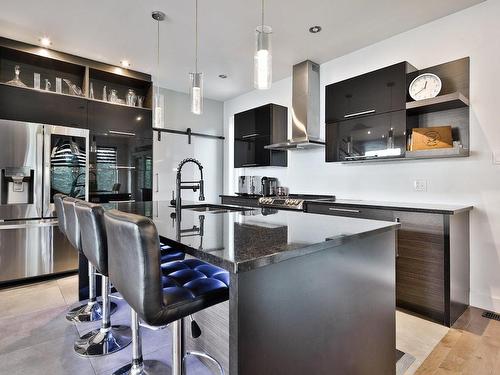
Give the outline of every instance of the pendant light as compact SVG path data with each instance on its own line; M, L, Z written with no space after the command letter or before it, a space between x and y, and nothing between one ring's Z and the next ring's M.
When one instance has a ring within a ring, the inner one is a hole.
M160 94L160 89L158 81L157 84L153 86L153 103L154 123L154 127L159 128L163 128L163 113L162 109L163 105L163 95ZM160 67L160 22L165 20L165 13L158 11L152 11L152 17L157 23L157 43L156 80L159 81Z
M195 72L189 74L190 82L190 95L191 111L193 114L200 115L203 110L203 80L202 73L198 71L198 0L195 0Z
M256 28L256 38L254 60L254 88L261 90L268 89L271 87L272 79L272 63L271 40L272 28L269 26L265 26L264 21L264 0L262 0L261 19L261 25Z

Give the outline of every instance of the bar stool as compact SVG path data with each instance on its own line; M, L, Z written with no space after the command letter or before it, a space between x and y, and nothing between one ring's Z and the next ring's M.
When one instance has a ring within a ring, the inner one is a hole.
M66 316L68 320L76 322L92 322L102 319L102 308L101 304L97 302L96 293L96 273L95 268L90 261L88 263L89 285L89 298L87 304L72 309ZM66 236L73 247L83 254L81 239L80 227L75 210L75 206L77 202L86 202L82 200L70 197L67 197L62 200L63 204ZM112 314L116 311L117 307L115 303L111 302L110 307L110 314Z
M144 361L142 357L139 317L148 325L158 327L172 323L173 350L172 355L172 375L182 375L184 356L193 355L209 358L217 365L221 373L224 374L222 367L216 359L205 353L189 351L184 354L183 319L201 310L227 300L229 296L229 275L226 271L196 259L176 261L161 265L158 253L159 237L154 223L146 217L110 210L104 214L108 243L108 271L114 285L131 307L132 343L132 362L116 371L114 375L125 374L145 374L152 375L170 373L168 366L158 361Z
M88 357L107 355L118 351L128 346L131 342L131 331L130 327L121 325L111 325L110 316L110 294L111 290L108 275L108 256L106 234L104 226L104 211L101 205L84 202L77 202L75 206L76 215L80 227L82 251L88 260L93 266L102 276L102 323L99 329L93 330L83 336L74 345L74 349L77 354Z

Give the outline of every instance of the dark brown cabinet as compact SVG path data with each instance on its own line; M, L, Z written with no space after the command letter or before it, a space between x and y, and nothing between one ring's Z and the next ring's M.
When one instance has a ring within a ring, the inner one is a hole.
M465 310L469 304L469 212L465 211L452 214L393 210L344 204L309 203L306 212L339 216L400 222L401 226L398 232L396 255L396 305L400 308L419 314L447 326L451 326Z
M287 132L287 108L274 104L268 104L263 106L245 111L234 115L234 167L238 168L264 166L287 166L287 151L266 150L265 146L274 143L285 140Z
M326 106L325 121L327 124L345 120L366 115L379 114L392 111L404 110L406 105L406 74L416 69L406 62L402 62L394 65L326 86L325 108Z

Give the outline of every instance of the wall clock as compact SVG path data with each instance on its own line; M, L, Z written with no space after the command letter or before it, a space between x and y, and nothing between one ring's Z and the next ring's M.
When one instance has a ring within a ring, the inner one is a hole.
M439 93L441 91L442 85L441 79L436 75L432 73L423 73L415 78L410 84L409 89L409 93L411 97L415 100L420 100L432 98L436 97Z

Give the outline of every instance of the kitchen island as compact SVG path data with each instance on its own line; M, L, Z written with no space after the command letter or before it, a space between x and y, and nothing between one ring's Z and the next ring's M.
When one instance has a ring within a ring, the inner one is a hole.
M162 241L189 254L230 271L230 297L227 306L227 318L220 309L216 314L212 309L196 314L204 332L209 332L197 345L218 357L231 375L258 374L395 374L395 256L397 223L309 214L299 212L207 206L184 206L180 214L166 202L155 202L148 204L114 204L117 209L153 217Z

